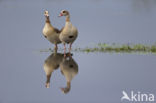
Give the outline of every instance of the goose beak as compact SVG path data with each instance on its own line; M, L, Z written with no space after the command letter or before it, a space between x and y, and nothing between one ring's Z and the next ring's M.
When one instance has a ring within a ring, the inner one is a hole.
M63 15L61 12L58 17L64 16Z

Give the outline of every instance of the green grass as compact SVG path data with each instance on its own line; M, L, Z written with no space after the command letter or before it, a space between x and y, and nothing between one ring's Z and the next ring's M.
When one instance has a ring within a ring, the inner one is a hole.
M113 44L100 43L94 47L79 48L75 48L74 51L84 52L88 53L93 52L107 52L122 53L156 53L156 45L151 45L135 44L117 44L113 43Z
M102 43L98 43L98 44L93 47L94 46L90 47L80 48L74 48L73 46L72 51L74 52L78 52L93 53L97 52L108 53L106 52L111 53L147 53L145 54L149 53L156 54L156 44L151 45L137 44L114 44L116 43L110 44ZM49 48L50 49L45 49L39 51L41 52L53 52L53 49ZM63 49L62 49L57 50L63 52Z

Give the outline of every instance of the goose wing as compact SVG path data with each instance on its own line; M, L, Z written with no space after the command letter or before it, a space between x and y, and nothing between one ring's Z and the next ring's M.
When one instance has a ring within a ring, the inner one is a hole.
M54 28L54 29L56 33L60 33L60 30L56 28Z

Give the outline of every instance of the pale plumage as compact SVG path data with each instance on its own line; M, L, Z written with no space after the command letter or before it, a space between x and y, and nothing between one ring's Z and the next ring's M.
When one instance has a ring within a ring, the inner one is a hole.
M78 32L76 28L76 27L73 26L71 22L66 22L65 26L61 32L59 37L63 44L64 43L68 43L66 44L71 43L72 44L75 40L77 37Z
M48 11L45 11L45 15L44 13L46 20L45 25L43 29L43 34L46 39L52 43L55 44L55 49L57 49L57 44L61 43L60 39L59 38L60 31L52 26L51 22L50 21Z
M78 35L78 31L76 27L74 27L70 21L70 15L68 11L64 10L62 10L59 16L66 16L66 21L65 25L61 31L60 35L59 36L59 37L61 41L64 45L64 56L66 53L66 46L65 45L66 43L70 45L69 50L70 53L72 44L76 39Z

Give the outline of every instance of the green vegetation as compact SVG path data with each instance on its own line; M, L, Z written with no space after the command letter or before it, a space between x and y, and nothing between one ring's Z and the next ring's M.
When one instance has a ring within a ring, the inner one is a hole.
M77 48L73 51L86 52L86 53L95 52L108 52L123 53L156 53L156 45L151 45L135 44L121 44L123 45L116 44L114 43L110 45L111 44L102 43L100 43L94 47L90 48L89 47L83 48Z
M117 44L113 43L113 44L100 43L94 46L94 47L78 48L73 48L73 50L71 51L76 52L84 52L88 53L95 52L101 52L116 53L149 53L156 54L156 44L152 45L135 44ZM40 52L52 52L54 51L50 48L48 49L40 50ZM63 51L63 49L59 49L58 51Z

